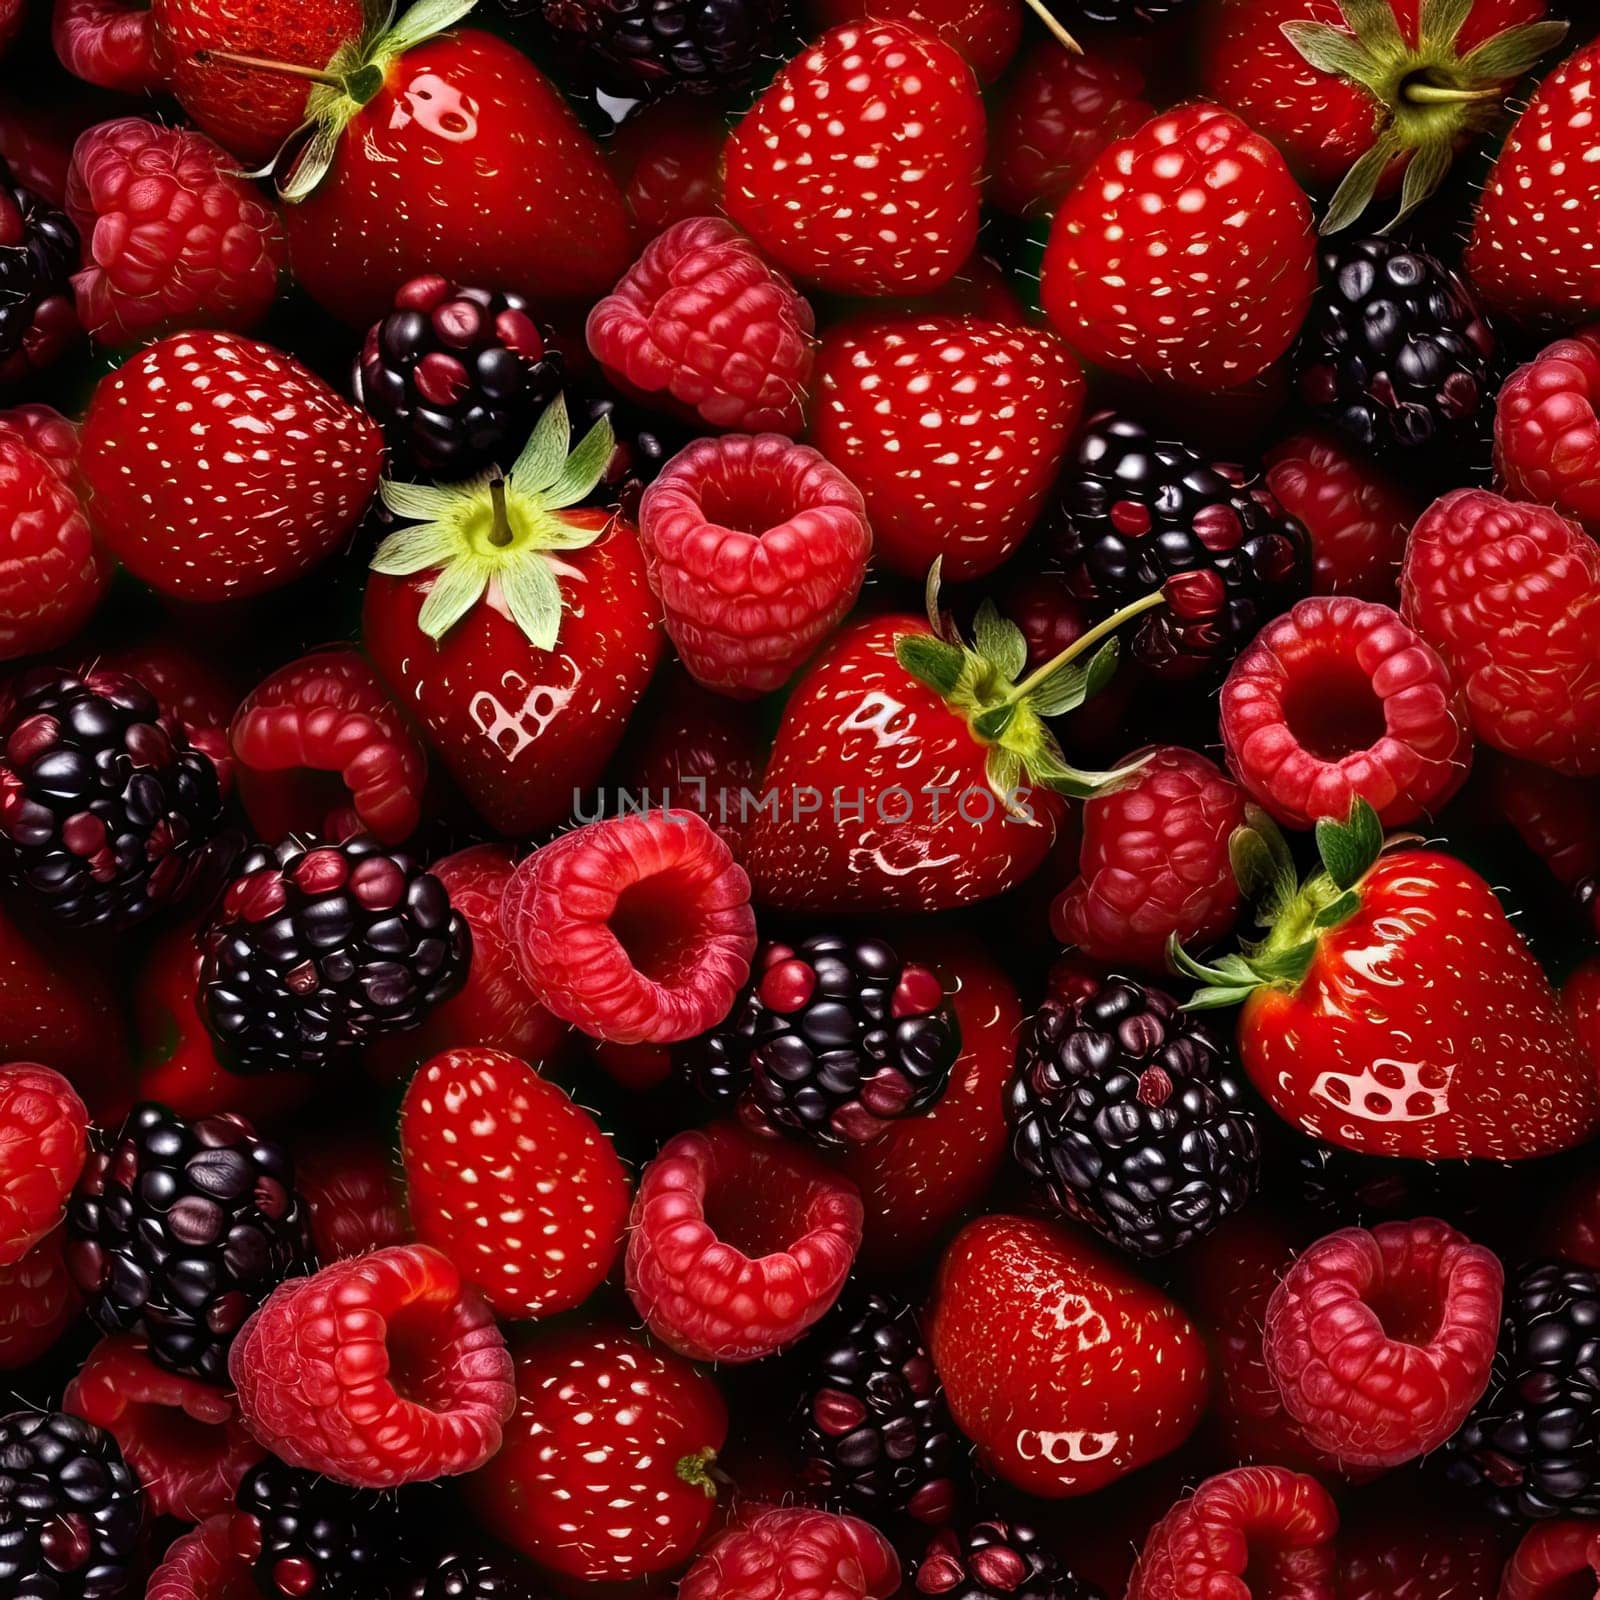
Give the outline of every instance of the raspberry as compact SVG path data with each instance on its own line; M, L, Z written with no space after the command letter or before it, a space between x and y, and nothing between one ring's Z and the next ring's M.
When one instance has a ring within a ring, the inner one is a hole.
M1281 441L1265 455L1267 485L1285 511L1300 521L1310 533L1316 594L1347 594L1392 605L1397 601L1400 566L1408 533L1418 511L1410 496L1375 467L1370 459L1333 434L1311 429Z
M238 162L207 136L191 130L161 127L140 117L123 117L92 127L77 140L68 177L66 208L84 240L85 267L72 277L78 313L86 332L99 344L117 348L176 329L207 327L248 330L262 319L273 302L287 255L281 221L256 187L238 173Z
M663 604L668 633L692 676L707 686L741 698L779 688L838 625L859 592L872 542L862 496L852 483L816 451L776 434L698 439L669 462L641 499L639 526L651 586Z
M365 658L353 649L332 649L309 654L269 675L246 697L233 718L228 738L237 761L240 796L258 835L269 840L303 832L336 842L364 830L388 845L399 844L417 830L428 770L425 751Z
M885 1600L897 1592L901 1569L892 1548L878 1531L856 1518L798 1507L758 1508L740 1525L729 1529L710 1545L684 1576L678 1588L678 1600Z
M478 1047L447 1051L424 1065L411 1081L401 1110L400 1133L410 1211L418 1239L446 1254L497 1313L511 1319L540 1317L579 1307L603 1282L620 1252L629 1203L627 1178L609 1140L590 1115L574 1104L565 1091L510 1054Z
M165 71L158 59L151 11L133 0L53 0L52 40L57 57L68 72L101 88L138 95L165 87Z
M1495 413L1495 461L1512 498L1550 504L1565 515L1590 525L1600 524L1600 420L1595 413L1600 401L1600 329L1589 329L1545 347L1534 360L1516 369L1500 390Z
M1312 1445L1351 1467L1392 1467L1426 1454L1455 1432L1487 1385L1499 1327L1504 1273L1497 1257L1435 1219L1423 1219L1331 1233L1303 1252L1283 1275L1267 1306L1263 1352L1286 1409Z
M359 1487L384 1488L473 1470L496 1451L515 1404L511 1356L487 1306L442 1254L424 1245L387 1248L280 1286L243 1328L233 1345L229 1367L241 1411L253 1435L286 1463Z
M81 1311L81 1300L63 1255L63 1235L59 1232L42 1241L13 1265L0 1267L0 1373L26 1367L46 1353Z
M255 1586L249 1565L234 1553L230 1540L230 1516L219 1513L175 1539L149 1578L145 1600L259 1600L260 1592Z
M1600 1533L1592 1521L1574 1519L1538 1524L1529 1530L1514 1551L1501 1577L1497 1600L1573 1600L1600 1587Z
M295 1152L297 1188L303 1200L318 1262L327 1265L408 1241L413 1237L405 1215L403 1197L387 1148L374 1137L342 1131Z
M1220 723L1229 769L1277 822L1304 828L1323 817L1345 819L1355 798L1367 800L1385 826L1397 826L1435 812L1465 781L1473 747L1464 702L1439 654L1389 607L1348 597L1316 597L1304 601L1266 627L1232 667L1221 693Z
M627 1291L652 1332L683 1354L703 1360L752 1361L791 1344L836 1302L861 1242L864 1211L855 1185L791 1144L756 1140L727 1125L715 1125L703 1132L686 1132L669 1141L645 1169L633 1204L626 1260Z
M1334 1553L1332 1544L1339 1518L1331 1498L1315 1479L1274 1466L1237 1468L1206 1480L1191 1496L1178 1502L1151 1530L1129 1581L1125 1600L1203 1600L1255 1596L1260 1600L1325 1600L1332 1594Z
M247 1431L227 1393L209 1384L163 1371L151 1361L139 1341L128 1335L101 1339L65 1390L62 1408L107 1430L117 1441L123 1455L144 1488L152 1512L194 1522L231 1508L239 1480L265 1453Z
M796 434L801 430L815 344L814 312L783 272L767 264L743 234L719 216L698 216L676 223L658 236L610 293L589 311L586 333L589 350L612 378L640 397L663 396L711 427Z
M622 1044L672 1042L694 1036L724 1018L747 975L757 940L747 878L726 845L699 815L674 809L597 821L560 836L525 858L506 888L501 924L526 982L547 1010L595 1037Z
M1051 906L1051 929L1060 940L1098 961L1164 971L1167 944L1174 933L1185 943L1211 944L1229 933L1237 920L1241 900L1228 855L1228 838L1245 821L1245 795L1206 757L1176 746L1151 749L1130 783L1086 802L1078 876Z
M1575 524L1546 507L1514 503L1484 491L1460 490L1442 497L1422 515L1411 534L1402 577L1402 610L1409 623L1445 658L1461 686L1478 737L1499 749L1574 776L1600 773L1600 547Z
M16 1264L62 1221L70 1195L85 1160L88 1111L69 1081L51 1068L29 1063L0 1066L0 1267Z

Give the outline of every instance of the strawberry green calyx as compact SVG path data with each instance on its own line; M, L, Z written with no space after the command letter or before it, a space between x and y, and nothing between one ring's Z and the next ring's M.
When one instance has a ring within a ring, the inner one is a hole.
M1106 772L1082 771L1069 765L1045 719L1074 710L1110 682L1119 656L1114 631L1125 622L1165 601L1160 592L1151 593L1104 620L1043 666L1025 675L1026 645L1022 631L986 600L977 610L970 644L939 606L939 561L935 561L927 581L926 604L931 633L901 634L895 640L896 659L905 671L940 695L966 721L975 740L988 747L985 777L997 796L1009 803L1025 780L1074 798L1091 798L1127 782L1142 763L1133 763Z
M580 522L561 513L584 499L599 484L616 444L608 417L597 421L573 450L565 400L560 395L544 412L510 473L487 472L455 485L421 485L384 480L379 487L383 503L393 514L416 523L387 536L372 558L372 571L402 577L437 568L439 573L419 613L418 627L433 640L440 640L491 588L535 648L549 651L557 642L562 614L559 553L581 549L595 542L607 525L590 517Z
M1426 200L1444 180L1459 142L1488 123L1500 106L1506 88L1563 39L1568 24L1558 21L1529 23L1509 28L1463 53L1457 39L1471 12L1473 0L1422 0L1416 46L1407 43L1395 17L1392 0L1338 0L1345 26L1300 19L1282 23L1282 32L1310 66L1364 87L1376 101L1373 145L1354 163L1330 203L1319 231L1332 234L1354 223L1372 201L1384 174L1394 162L1409 155L1394 226Z

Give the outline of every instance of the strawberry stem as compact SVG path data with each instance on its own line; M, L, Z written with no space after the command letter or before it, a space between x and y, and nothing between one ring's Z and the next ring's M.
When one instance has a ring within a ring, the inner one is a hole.
M346 80L340 76L320 69L248 54L206 48L195 52L192 58L197 65L223 64L251 68L296 77L327 87L342 90L346 89Z
M680 1481L689 1486L699 1488L709 1498L715 1499L719 1482L726 1484L731 1480L715 1466L716 1451L709 1447L681 1457L675 1465L675 1474Z
M1403 98L1409 103L1419 105L1437 105L1477 103L1499 98L1502 88L1497 85L1474 89L1455 88L1431 84L1421 80L1406 83L1402 91Z
M505 479L497 475L489 483L493 521L489 542L498 547L510 546L515 536L508 517Z
M1122 608L1089 630L1062 651L1017 683L1006 697L1007 702L1023 699L1047 677L1063 665L1076 659L1132 618L1165 603L1164 592L1157 590Z
M1078 55L1084 54L1082 47L1053 14L1044 0L1025 0L1028 6L1062 46L1072 53Z

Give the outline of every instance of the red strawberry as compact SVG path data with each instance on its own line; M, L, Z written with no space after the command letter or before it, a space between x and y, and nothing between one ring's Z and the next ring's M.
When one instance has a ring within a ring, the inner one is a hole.
M951 46L902 22L850 23L834 28L785 66L729 138L723 202L729 215L777 262L796 276L833 292L878 294L928 291L949 280L970 256L976 243L984 136L984 115L971 70Z
M716 1486L710 1470L727 1434L728 1418L721 1394L709 1377L680 1356L656 1349L623 1328L589 1325L542 1331L516 1352L517 1410L498 1455L467 1481L468 1502L486 1529L542 1566L576 1579L621 1581L679 1567L701 1541L716 1506Z
M1083 403L1083 381L1069 350L1048 331L959 317L909 315L864 317L832 328L823 339L817 365L811 440L865 495L877 558L891 570L920 580L938 556L946 579L967 579L988 572L1006 559L1028 533L1062 464Z
M1235 836L1233 856L1248 892L1261 892L1268 932L1260 942L1203 968L1174 946L1179 969L1207 985L1190 1002L1204 1007L1245 1002L1237 1028L1241 1060L1258 1088L1279 1113L1317 1138L1352 1149L1431 1159L1475 1156L1511 1160L1552 1153L1580 1143L1600 1129L1600 1096L1595 1071L1547 979L1487 883L1457 858L1405 846L1383 852L1382 831L1370 806L1358 800L1346 825L1320 821L1315 832L1324 867L1297 889L1286 848L1263 831L1247 828Z
M1177 1448L1190 1435L1205 1410L1209 1377L1207 1356L1199 1334L1181 1309L1066 1226L1030 1218L996 1215L971 1223L957 1235L941 1262L928 1324L930 1350L957 1425L976 1444L982 1466L1018 1488L1051 1499L1092 1493Z
M1232 113L1216 105L1192 104L1156 117L1102 152L1056 211L1043 262L1040 299L1050 321L1087 361L1191 390L1231 390L1258 378L1287 350L1301 326L1317 282L1310 207L1276 150Z
M1600 959L1592 957L1577 967L1569 976L1562 992L1563 1003L1573 1024L1574 1030L1596 1067L1600 1072ZM1600 1251L1597 1251L1596 1267L1600 1267Z
M833 27L869 17L879 21L901 21L924 32L934 34L955 48L968 62L981 83L988 84L999 76L1014 56L1022 37L1023 7L1017 0L811 0L807 13L824 26ZM1059 54L1070 55L1053 39L1047 47Z
M68 72L97 87L131 95L163 90L167 83L167 65L158 46L151 9L128 0L53 0L52 41L57 57Z
M637 536L631 525L599 510L568 510L593 489L612 452L609 424L597 424L569 457L566 409L556 401L504 481L475 480L445 488L387 483L384 500L399 517L429 519L392 535L379 549L366 588L363 641L378 670L419 723L474 807L503 834L529 833L553 827L571 814L575 794L598 779L653 671L661 642Z

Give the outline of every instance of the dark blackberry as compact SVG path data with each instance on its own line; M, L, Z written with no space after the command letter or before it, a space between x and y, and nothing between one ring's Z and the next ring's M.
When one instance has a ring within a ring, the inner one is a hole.
M1507 1292L1500 1337L1488 1386L1466 1422L1445 1447L1446 1473L1451 1482L1472 1492L1492 1515L1513 1520L1600 1516L1600 1274L1570 1262L1539 1262L1524 1270Z
M11 879L27 887L63 923L124 928L157 912L224 870L233 845L219 836L222 801L215 765L192 746L180 724L137 679L109 671L78 672L42 666L26 673L15 687L10 710L0 722L0 864Z
M381 427L392 473L457 482L494 465L508 471L541 413L562 390L564 365L560 352L549 345L549 332L538 327L523 296L452 284L439 275L412 278L397 291L392 311L369 329L354 368L353 387L356 400Z
M482 1553L451 1553L427 1564L424 1571L402 1593L401 1600L536 1600L536 1591L524 1574L502 1558Z
M332 846L286 841L275 848L257 847L243 857L216 916L200 938L203 955L200 988L202 1010L214 1040L236 1070L244 1072L328 1068L373 1038L416 1027L430 1007L452 994L464 981L470 958L470 932L439 879L366 834Z
M960 1030L942 982L929 968L903 961L884 941L821 934L794 946L767 944L758 959L755 975L723 1025L686 1046L681 1056L692 1084L712 1103L734 1105L753 1126L783 1130L824 1149L842 1149L880 1136L888 1120L924 1112L942 1096L960 1049Z
M908 1575L907 1593L937 1597L941 1600L1105 1600L1100 1588L1073 1575L1055 1554L1041 1545L1032 1528L995 1519L977 1523L963 1534L949 1527L936 1534Z
M1232 1060L1209 1027L1162 990L1119 977L1100 979L1086 973L1043 1004L1019 1042L1017 1068L1006 1099L1014 1155L1027 1172L1043 1184L1055 1205L1135 1256L1163 1256L1205 1234L1250 1199L1260 1172L1260 1134Z
M611 421L616 447L596 493L607 502L619 502L625 515L636 522L641 492L655 479L666 462L694 438L692 431L607 393L588 392L567 397L574 410L574 431L580 434L604 415Z
M1382 1221L1437 1215L1481 1239L1483 1228L1504 1216L1516 1197L1515 1164L1488 1160L1430 1162L1356 1152L1290 1135L1281 1160L1268 1159L1269 1172L1282 1171L1282 1182L1272 1184L1273 1192L1299 1192L1319 1218L1330 1226L1370 1226Z
M1300 395L1318 416L1344 430L1368 450L1409 449L1463 440L1494 391L1495 340L1462 280L1436 257L1390 238L1366 237L1339 241L1324 250L1321 262L1321 286L1300 336L1295 358Z
M351 1487L270 1458L246 1474L236 1492L232 1534L233 1547L250 1554L257 1588L270 1600L388 1600L401 1591L417 1556L417 1521L407 1495Z
M1267 622L1310 592L1311 546L1304 525L1283 511L1262 480L1233 465L1209 462L1183 444L1159 442L1138 422L1107 411L1089 421L1066 473L1059 537L1061 555L1079 594L1110 613L1160 589L1167 602L1141 616L1125 634L1135 659L1160 678L1179 678L1221 672Z
M146 1341L152 1360L172 1371L217 1384L227 1383L227 1358L232 1339L250 1313L278 1283L312 1265L304 1205L294 1191L293 1164L282 1146L258 1137L250 1124L231 1112L189 1122L157 1103L137 1105L114 1136L98 1131L68 1208L66 1260L92 1320L106 1333L136 1332Z
M58 1412L20 1411L0 1419L0 1594L11 1600L109 1600L134 1593L130 1572L139 1549L143 1524L143 1493L113 1437L101 1428L76 1416Z
M8 167L0 160L0 383L12 383L49 364L80 332L70 281L80 262L79 233L67 216L33 191L16 183Z
M1088 22L1112 26L1131 24L1149 25L1158 22L1173 13L1188 8L1192 0L1075 0L1074 9Z
M1580 913L1593 927L1596 934L1600 936L1600 876L1590 876L1578 882L1572 892L1572 898Z
M834 1313L809 1343L813 1373L804 1396L801 1417L801 1452L803 1481L822 1492L830 1504L871 1519L902 1511L929 1524L945 1520L954 1508L955 1434L914 1308L876 1294Z

